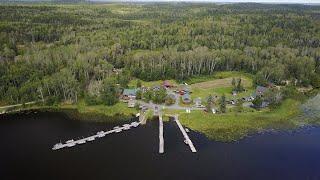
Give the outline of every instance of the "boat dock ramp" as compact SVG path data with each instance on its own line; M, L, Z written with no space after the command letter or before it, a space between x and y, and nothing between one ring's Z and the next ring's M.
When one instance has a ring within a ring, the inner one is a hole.
M197 152L193 144L186 131L181 124L178 119L178 117L176 114L174 117L175 120L174 120L177 124L184 137L185 140L183 141L188 145L189 145L190 148L193 153Z
M70 139L72 140L69 140L64 143L59 143L54 145L52 149L52 150L56 150L64 148L69 148L78 145L85 144L85 143L93 141L98 138L102 138L109 134L115 133L119 133L123 131L129 130L129 129L137 127L142 124L145 123L145 117L144 119L145 114L137 114L137 118L139 116L140 121L136 122L136 121L129 124L125 124L121 126L115 126L112 130L106 131L100 131L98 132L94 135L84 138L76 140ZM197 151L187 133L189 130L184 128L179 121L177 115L174 115L174 120L178 126L184 138L184 143L188 145L193 153L197 152ZM162 114L160 112L159 117L159 153L162 154L164 153L164 140L163 133L164 135Z
M163 124L162 115L159 115L159 152L160 154L164 153L164 145L163 130Z
M124 124L124 125L120 127L118 126L114 127L112 130L106 131L100 131L98 132L94 135L84 138L76 140L69 140L64 143L59 143L54 145L52 149L52 150L56 150L68 147L68 148L71 147L78 145L84 144L88 142L94 141L96 138L100 138L104 137L109 134L116 133L118 133L122 131L128 130L132 128L138 127L140 124L140 122L133 122L129 124Z

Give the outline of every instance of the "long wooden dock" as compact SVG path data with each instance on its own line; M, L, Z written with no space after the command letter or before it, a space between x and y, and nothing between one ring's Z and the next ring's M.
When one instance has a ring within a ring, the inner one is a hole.
M163 130L163 124L162 115L159 115L159 152L160 154L164 153L164 145Z
M131 129L132 127L136 127L140 125L140 122L133 122L130 124L125 124L122 126L121 127L117 126L112 129L113 130L106 131L102 131L98 132L94 135L84 138L76 140L69 140L64 143L59 143L54 145L52 149L52 150L56 150L68 147L69 148L78 145L93 141L98 138L101 138L109 134L115 133L119 133L119 132Z
M185 141L185 143L189 145L190 148L193 153L197 152L193 144L185 130L181 124L178 119L178 116L176 115L174 116L175 120L175 121L177 124L184 137Z

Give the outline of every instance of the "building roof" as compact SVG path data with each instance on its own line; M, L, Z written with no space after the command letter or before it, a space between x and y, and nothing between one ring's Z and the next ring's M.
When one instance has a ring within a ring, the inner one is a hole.
M183 95L182 98L185 99L191 99L190 95L187 93Z
M182 101L185 102L191 102L191 96L187 93L182 96Z
M163 83L163 86L171 86L171 83L167 80L166 79Z
M123 94L123 95L130 96L136 96L137 89L124 89Z
M182 91L190 92L190 88L191 89L189 85L182 84L179 86L179 90L184 90Z

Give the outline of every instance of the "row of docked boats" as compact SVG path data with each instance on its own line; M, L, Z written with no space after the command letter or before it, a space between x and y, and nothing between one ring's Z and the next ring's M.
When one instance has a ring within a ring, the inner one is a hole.
M122 126L121 127L119 126L114 127L113 130L106 131L100 131L95 134L95 135L87 137L88 138L84 138L77 140L72 140L74 139L69 140L64 143L58 143L53 146L52 150L56 150L61 149L67 147L72 147L78 144L79 145L84 144L87 142L94 141L96 137L97 138L101 138L106 136L105 135L113 133L113 132L118 133L124 130L128 130L132 127L136 127L139 126L140 123L138 122L133 122L129 124L125 124Z

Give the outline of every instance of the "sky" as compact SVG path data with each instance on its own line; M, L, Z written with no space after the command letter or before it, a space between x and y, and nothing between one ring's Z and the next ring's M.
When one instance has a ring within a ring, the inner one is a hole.
M160 1L168 2L173 1L178 2L176 1L188 2L192 1L197 2L247 2L264 3L300 3L304 4L311 3L320 3L320 0L111 0L114 1L128 1L126 2L135 1L143 1L147 2ZM99 1L103 1L105 0L101 0Z

